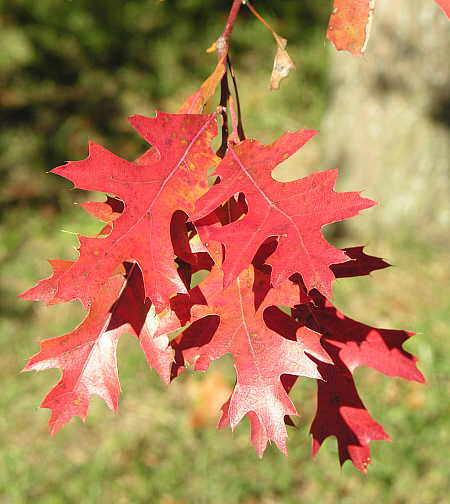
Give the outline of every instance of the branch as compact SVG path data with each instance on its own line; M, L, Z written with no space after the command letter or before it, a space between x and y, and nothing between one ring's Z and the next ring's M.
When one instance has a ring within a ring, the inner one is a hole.
M216 42L216 46L218 51L218 56L219 60L223 57L227 55L229 47L229 39L231 34L238 14L241 6L246 0L233 0L233 2L226 24L223 32Z

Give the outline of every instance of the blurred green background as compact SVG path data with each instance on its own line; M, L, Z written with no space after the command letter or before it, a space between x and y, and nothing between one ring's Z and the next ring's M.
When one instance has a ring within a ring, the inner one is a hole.
M361 395L374 417L383 425L396 443L372 443L373 459L368 478L358 472L348 463L340 470L334 438L327 441L315 461L310 458L309 426L314 412L314 384L305 378L292 396L301 414L298 429L290 429L289 459L271 446L260 461L249 444L246 424L234 431L216 431L211 405L226 394L233 382L230 360L213 364L207 377L187 372L167 389L147 366L136 342L129 336L119 343L119 367L123 391L118 415L113 416L102 402L94 397L86 425L75 419L52 439L47 432L48 411L37 408L41 400L58 378L56 370L31 375L18 373L42 339L68 332L83 318L78 303L49 307L18 300L14 297L50 272L45 258L74 258L76 241L73 232L94 233L100 226L73 204L93 197L70 189L71 183L44 172L66 161L85 158L89 138L130 160L146 149L125 118L135 113L152 115L156 109L172 112L212 71L216 57L204 52L222 31L230 1L182 0L95 0L0 0L0 192L1 272L0 371L2 378L0 429L0 501L7 503L138 502L167 504L351 503L383 501L390 503L445 503L449 498L450 468L447 461L450 447L449 369L450 282L448 263L448 229L412 210L407 222L393 232L382 223L393 220L383 207L370 210L352 226L330 227L330 238L339 245L369 243L368 251L386 258L397 267L375 273L369 278L338 280L335 293L337 305L353 318L382 327L405 328L419 333L406 346L421 358L420 367L428 379L428 386L401 382L362 368L356 374ZM299 67L275 93L268 90L275 47L270 33L243 7L232 40L232 59L238 75L246 135L270 142L287 129L320 128L334 93L330 68L350 61L333 57L324 41L330 0L279 1L255 0L255 5L278 32L289 40L290 53ZM327 128L324 135L276 173L284 180L327 168ZM424 191L431 193L443 182L430 176ZM349 175L338 189L357 189ZM327 124L339 129L339 118L327 115ZM421 228L434 231L422 240ZM448 115L443 127L448 138Z

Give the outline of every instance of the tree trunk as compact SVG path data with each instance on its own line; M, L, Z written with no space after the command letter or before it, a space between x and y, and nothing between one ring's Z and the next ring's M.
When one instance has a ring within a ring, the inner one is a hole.
M354 220L348 229L358 228L358 236L364 240L372 240L381 233L394 233L394 237L412 239L435 244L448 242L450 212L450 23L432 0L379 0L376 5L371 36L365 56L357 58L345 53L333 51L331 69L331 102L322 127L327 168L338 168L343 177L338 190L354 190L365 189L365 195L379 202L381 206Z

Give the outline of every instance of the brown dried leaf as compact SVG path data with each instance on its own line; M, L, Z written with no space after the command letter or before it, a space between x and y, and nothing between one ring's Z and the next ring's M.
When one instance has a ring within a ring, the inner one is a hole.
M286 50L287 40L280 36L275 33L272 33L277 43L277 50L276 55L274 60L274 64L271 77L271 90L279 89L281 80L287 77L290 71L296 68L296 66Z

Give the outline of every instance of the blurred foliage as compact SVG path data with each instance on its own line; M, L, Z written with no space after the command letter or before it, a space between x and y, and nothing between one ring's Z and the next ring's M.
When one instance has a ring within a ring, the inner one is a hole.
M41 173L67 160L85 158L88 140L92 139L131 159L142 151L143 144L126 121L126 117L134 113L153 115L155 108L173 112L186 96L192 92L213 69L216 57L204 52L222 31L230 0L168 0L162 3L155 0L72 0L2 0L0 19L0 107L0 149L2 153L0 180L3 187L0 204L7 207L19 203L62 204L57 177L43 177ZM301 2L258 1L258 8L290 42L290 46L303 71L293 77L283 97L282 114L292 105L291 114L297 115L299 110L307 110L310 122L318 123L325 89L324 58L315 58L310 49L324 36L328 0L308 0ZM232 41L232 53L237 71L251 84L244 87L254 99L263 93L269 94L268 84L275 46L271 34L243 7ZM278 122L267 122L262 126L268 129ZM273 110L280 101L276 98L271 105Z

